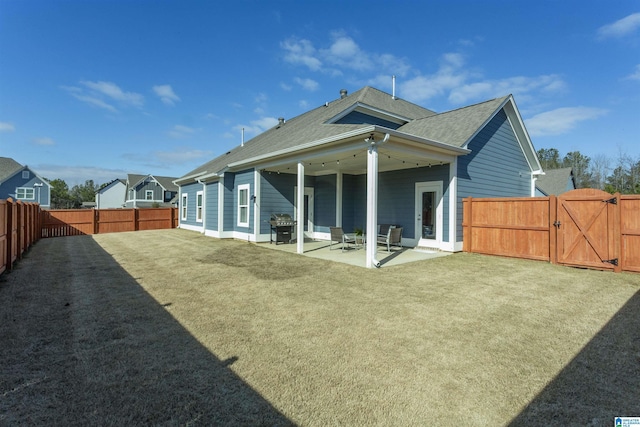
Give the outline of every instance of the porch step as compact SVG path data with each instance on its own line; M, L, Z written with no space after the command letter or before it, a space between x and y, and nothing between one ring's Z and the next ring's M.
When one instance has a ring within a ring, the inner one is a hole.
M422 246L418 246L414 248L414 251L420 252L431 253L437 253L442 252L439 248L435 248Z

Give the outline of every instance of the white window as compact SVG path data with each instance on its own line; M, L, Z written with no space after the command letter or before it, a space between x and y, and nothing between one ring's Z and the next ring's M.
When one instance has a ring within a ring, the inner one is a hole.
M28 171L22 171L22 178L25 179L29 179L30 177L30 172Z
M154 200L154 194L153 190L146 190L145 193L145 200Z
M33 200L34 198L34 188L31 188L21 187L16 189L16 198L19 200Z
M182 196L181 211L181 219L184 221L188 220L187 219L187 208L188 196L187 194L183 194Z
M203 222L203 191L198 191L196 194L196 221L199 222Z
M240 227L249 227L249 194L250 184L238 185L238 216L237 225Z

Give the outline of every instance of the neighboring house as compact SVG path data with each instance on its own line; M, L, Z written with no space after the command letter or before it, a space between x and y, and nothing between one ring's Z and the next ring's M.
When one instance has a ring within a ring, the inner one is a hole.
M125 202L127 191L127 184L125 179L115 179L105 185L96 192L95 201L95 205L97 209L122 208L125 206Z
M127 181L127 188L125 202L125 207L129 208L134 207L138 208L159 206L164 207L174 206L177 201L174 200L178 192L178 187L174 182L177 178L149 175L142 175L128 174Z
M536 196L543 196L558 195L571 190L576 189L575 179L571 167L557 169L545 170L543 175L538 176L536 183Z
M50 203L51 185L28 166L23 166L11 158L4 157L0 157L0 199L5 199L10 198L27 202L34 202L39 203L42 208L50 208Z
M287 213L297 219L295 235L329 240L331 226L341 226L347 233L362 227L369 236L377 234L377 224L395 224L403 227L402 245L436 248L447 251L460 251L462 247L462 199L466 197L526 197L535 195L535 177L542 173L540 164L519 112L511 95L439 114L371 87L365 87L350 95L343 89L339 98L289 120L280 119L278 125L188 173L175 181L180 187L179 226L215 237L265 242L270 240L270 216L275 213ZM376 266L376 239L368 239L366 247L366 266ZM304 239L297 239L297 253L304 252Z

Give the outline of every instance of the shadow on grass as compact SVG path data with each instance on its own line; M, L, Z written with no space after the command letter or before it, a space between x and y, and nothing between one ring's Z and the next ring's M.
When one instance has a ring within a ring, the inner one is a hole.
M510 426L546 426L551 425L610 426L614 424L614 417L623 416L640 416L640 291L633 296L580 352L527 406L510 424Z
M156 301L107 253L89 235L41 240L21 264L0 286L0 307L4 308L0 320L0 419L0 424L73 425L294 425L231 369L237 355L222 361L198 342L170 313L174 302Z

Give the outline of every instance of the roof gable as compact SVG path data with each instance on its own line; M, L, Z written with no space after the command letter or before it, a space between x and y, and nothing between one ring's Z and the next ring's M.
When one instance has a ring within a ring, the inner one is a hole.
M563 168L546 170L544 175L540 175L536 181L536 187L547 196L552 195L559 195L571 189L576 189L574 174L573 176L572 168ZM573 188L568 188L571 184Z
M216 158L185 174L181 180L193 177L222 173L229 164L279 151L290 149L311 142L366 128L372 125L367 123L332 123L331 120L345 115L359 107L371 111L375 110L380 115L410 120L436 114L432 111L373 88L367 86L351 94L327 103L275 126Z
M6 180L14 175L19 171L23 169L23 166L11 158L5 157L0 157L0 184Z

